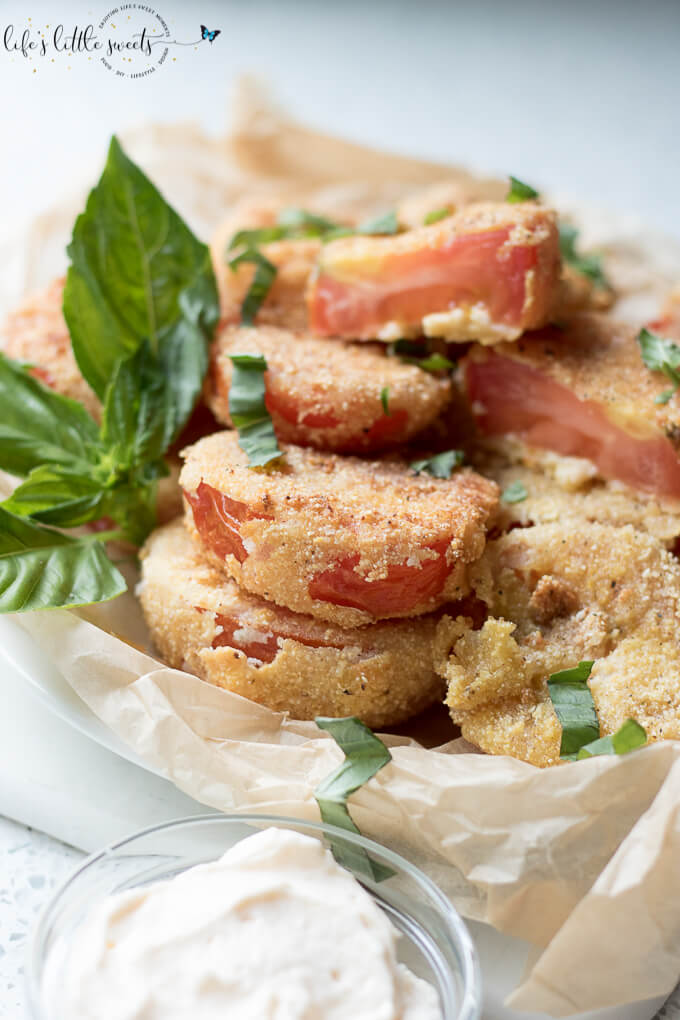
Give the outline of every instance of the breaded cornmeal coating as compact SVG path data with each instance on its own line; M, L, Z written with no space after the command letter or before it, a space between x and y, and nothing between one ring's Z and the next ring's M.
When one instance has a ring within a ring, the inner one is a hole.
M385 354L384 345L351 344L324 339L271 326L253 327L228 326L221 330L213 347L211 373L208 381L206 399L217 419L227 426L231 424L228 402L232 373L230 355L238 353L262 354L267 361L266 400L278 437L284 441L344 452L379 450L407 440L434 421L450 399L451 383L449 378L440 378ZM387 414L380 396L385 393L387 402Z
M192 672L204 680L299 719L312 719L318 715L339 716L356 715L372 728L393 725L411 717L443 697L444 685L432 667L432 648L437 620L430 615L416 620L382 622L350 631L289 611L244 592L201 556L180 520L153 532L142 552L142 578L138 595L155 644L169 665Z
M674 506L633 490L617 482L608 482L597 477L589 463L576 458L561 457L547 451L534 451L536 455L531 464L516 463L494 451L476 449L470 462L484 476L496 481L502 494L521 482L527 497L515 502L506 502L501 498L494 521L494 529L504 532L516 527L563 522L587 521L619 527L630 524L637 530L647 532L671 549L680 535L680 504ZM506 449L509 440L502 440ZM525 448L525 455L532 452Z
M486 523L497 502L497 486L468 470L457 471L450 479L438 479L425 474L416 475L406 462L368 461L292 446L282 446L284 456L264 470L252 470L234 432L224 432L205 438L187 450L180 482L187 498L187 524L209 554L243 588L293 610L326 619L345 627L359 626L378 619L421 614L467 593L467 566L480 556L484 547Z
M101 416L101 403L81 374L72 351L70 337L62 310L64 278L56 279L44 292L33 295L9 315L3 326L0 348L12 359L24 361L31 365L33 374L42 382L58 393L80 402L97 421Z
M561 729L549 697L547 681L552 673L575 666L580 660L595 660L589 682L603 735L613 733L630 717L645 727L649 740L680 738L680 700L678 634L680 626L680 563L652 537L629 526L617 527L581 522L569 522L516 530L488 544L482 559L470 569L470 580L476 595L488 605L489 617L477 632L465 621L444 616L438 629L434 663L448 682L447 704L464 737L490 754L508 754L542 767L559 762Z

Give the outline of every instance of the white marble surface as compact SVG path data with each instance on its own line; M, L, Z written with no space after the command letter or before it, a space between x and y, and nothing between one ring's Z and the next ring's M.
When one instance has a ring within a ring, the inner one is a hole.
M27 938L42 907L83 857L82 853L52 839L0 816L0 1017L15 1020L29 1020L25 1005L24 982L24 966L27 948Z

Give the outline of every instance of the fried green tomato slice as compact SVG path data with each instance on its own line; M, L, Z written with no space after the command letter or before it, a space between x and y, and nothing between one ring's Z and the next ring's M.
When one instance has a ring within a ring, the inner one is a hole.
M575 666L580 660L595 660L589 680L602 735L612 734L630 717L645 727L649 740L680 738L680 689L677 680L680 657L676 640L680 621L680 564L656 539L629 526L615 527L581 521L537 526L515 531L487 544L483 557L471 570L470 580L477 597L485 603L490 617L475 631L462 617L445 616L439 625L435 650L435 665L448 684L447 704L464 737L488 753L510 755L542 767L559 763L561 728L550 700L547 683L550 674Z
M246 593L205 559L179 520L152 533L142 553L142 580L138 590L141 604L156 647L170 666L188 670L208 682L299 719L311 719L318 715L333 716L356 715L372 728L394 725L424 710L443 696L445 686L432 667L432 647L437 621L432 615L413 620L383 622L350 631L285 609Z
M467 567L483 553L487 520L497 504L497 486L468 470L457 471L449 480L418 474L402 461L367 461L284 444L282 457L264 470L251 469L234 431L211 435L184 452L185 464L180 478L187 504L187 523L208 555L245 589L288 608L349 627L389 618L425 613L467 594Z
M214 345L206 398L217 419L230 426L229 396L232 374L231 354L262 354L267 362L265 402L273 420L277 437L283 441L340 452L366 452L379 451L407 441L435 420L448 402L451 392L451 379L438 377L387 355L381 345L349 344L323 339L270 326L246 327L229 326L223 328Z
M475 339L488 345L516 339L525 331L547 323L561 295L559 244L555 213L532 202L516 204L482 203L470 205L435 223L388 237L350 236L331 241L323 247L308 289L309 326L317 335L364 339L390 340L422 334L458 342Z

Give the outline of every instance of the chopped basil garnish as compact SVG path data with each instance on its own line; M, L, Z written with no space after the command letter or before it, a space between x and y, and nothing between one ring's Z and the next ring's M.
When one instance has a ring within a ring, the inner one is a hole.
M644 745L648 739L644 728L634 720L628 719L615 734L601 737L599 722L588 682L594 662L581 660L577 666L551 675L548 681L549 694L562 729L560 755L562 759L573 761L604 754L622 754Z
M399 233L399 225L396 213L393 211L363 222L356 229L356 233L364 235L393 235Z
M559 236L561 256L565 264L591 281L595 288L603 290L611 290L611 285L606 276L602 264L602 256L597 253L580 253L576 247L579 231L572 225L565 223L559 223Z
M438 209L433 210L426 215L423 220L423 225L430 225L450 216L452 212L450 207L443 207Z
M562 729L560 752L562 758L577 754L579 749L599 737L599 724L593 699L587 681L594 663L590 661L580 661L577 667L561 671L551 675L548 681L549 694Z
M501 495L502 501L509 504L519 503L525 500L528 496L528 491L525 486L520 480L516 480L507 486L503 491Z
M464 461L464 453L462 450L454 449L453 450L445 451L432 457L412 462L410 466L416 474L425 473L429 474L434 477L444 479L449 479L452 475L454 469L462 465Z
M638 334L637 339L641 352L642 359L645 365L650 371L661 372L673 383L673 387L663 392L655 398L655 404L665 404L670 400L680 385L680 347L670 340L643 328Z
M363 723L357 717L337 718L316 717L318 727L329 732L345 755L345 760L340 766L318 785L314 792L323 822L360 835L359 830L351 818L347 804L348 797L372 778L377 772L391 761L391 754L381 740ZM375 861L362 849L344 841L339 837L331 841L331 848L338 863L359 872L376 881L382 881L394 874L391 870Z
M413 364L427 372L433 373L452 370L455 366L452 361L438 352L430 353L426 343L401 339L388 345L387 351L388 355L399 356L404 363Z
M636 720L628 719L622 725L616 733L599 738L580 748L577 756L578 760L600 755L624 754L643 746L647 743L647 735L645 730Z
M509 177L510 187L508 192L505 197L505 201L509 203L516 203L539 198L539 193L531 186L510 175Z
M261 467L283 455L278 446L272 420L265 404L265 387L264 374L267 369L266 359L262 355L242 354L229 355L233 365L229 396L229 412L232 423L239 433L239 446L248 455L250 467Z
M241 306L241 322L246 325L253 325L255 317L273 284L277 273L277 267L256 249L248 249L231 258L228 263L231 270L235 272L239 265L250 262L256 266L254 277Z
M380 397L381 403L385 415L390 416L389 403L389 387L385 387L381 390Z

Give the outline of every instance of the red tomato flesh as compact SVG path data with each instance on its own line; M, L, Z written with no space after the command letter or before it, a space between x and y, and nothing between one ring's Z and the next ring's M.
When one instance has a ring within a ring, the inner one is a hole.
M247 504L234 500L202 481L194 494L184 491L185 497L191 506L194 522L202 542L221 557L232 555L242 564L248 556L240 535L240 525L246 520L256 518L264 518L265 515L253 513Z
M309 594L313 599L363 610L374 615L389 616L407 613L420 604L438 595L443 588L450 570L446 560L447 542L441 542L429 547L437 554L434 558L423 561L421 565L395 564L388 566L387 577L371 581L361 577L355 570L360 558L358 554L344 558L328 569L316 575L309 584Z
M482 361L469 360L465 368L467 392L478 424L485 434L494 435L511 433L519 435L527 444L551 450L564 455L586 458L594 463L604 478L620 480L636 489L675 499L680 498L680 461L670 441L664 437L642 439L631 435L609 418L603 406L593 401L582 401L565 387L550 379L534 368L494 353Z

